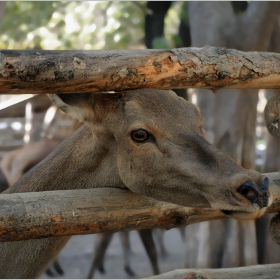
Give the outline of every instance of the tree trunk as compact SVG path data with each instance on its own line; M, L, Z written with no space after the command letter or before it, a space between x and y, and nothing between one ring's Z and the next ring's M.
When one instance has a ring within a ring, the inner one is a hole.
M145 43L148 49L149 49L153 48L153 41L155 38L159 38L164 36L164 19L167 12L170 7L172 2L170 1L165 1L161 2L155 1L148 1L147 3L147 7L151 12L150 14L146 14L145 19Z

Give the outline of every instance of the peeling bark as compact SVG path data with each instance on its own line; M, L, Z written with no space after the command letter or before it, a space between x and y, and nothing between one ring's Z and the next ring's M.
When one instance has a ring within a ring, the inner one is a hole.
M233 49L219 48L206 46L202 48L186 48L167 50L145 50L105 51L24 51L2 50L0 54L0 93L60 93L117 91L140 88L159 88L163 89L180 88L206 88L214 90L221 88L275 88L280 87L280 54L274 53L241 52Z

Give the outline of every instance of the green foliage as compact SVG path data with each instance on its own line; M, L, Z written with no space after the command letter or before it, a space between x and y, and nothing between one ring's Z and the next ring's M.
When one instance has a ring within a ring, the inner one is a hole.
M0 48L19 49L39 48L48 49L113 49L127 48L131 45L140 45L143 37L144 12L138 7L131 2L84 1L78 2L57 2L53 1L43 2L28 2L19 1L15 2L7 2L4 14L3 24L1 29L0 44ZM145 6L145 2L139 2L139 5Z
M182 40L179 35L180 34L174 34L172 37L172 39L174 43L174 47L178 48L180 47L184 47L183 41Z
M186 22L184 23L188 24L189 20L188 7L188 2L183 2L183 3L180 10L180 19L184 21Z
M169 48L174 48L177 46L180 41L180 39L178 35L179 26L181 19L180 15L182 10L183 10L183 6L185 2L181 1L177 1L179 2L173 2L171 7L168 11L167 15L165 19L165 25L164 29L165 31L165 35Z
M169 49L169 46L165 37L158 37L154 39L153 38L152 44L152 48L155 49Z
M82 1L76 2L60 1L39 1L35 2L17 1L7 1L1 30L0 43L0 48L15 49L106 49L125 49L135 47L143 46L144 30L144 23L146 2L142 1L136 3L125 1ZM154 43L154 48L167 48L174 47L177 39L176 36L178 32L179 19L178 15L182 5L180 2L175 2L169 11L165 23L165 37L156 39Z

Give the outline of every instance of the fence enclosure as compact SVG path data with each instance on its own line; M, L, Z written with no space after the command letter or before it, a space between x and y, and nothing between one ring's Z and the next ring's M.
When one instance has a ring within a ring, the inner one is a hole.
M186 88L207 88L215 91L221 88L280 88L280 54L272 53L242 52L235 50L206 46L202 48L188 48L168 50L82 51L24 51L2 50L0 54L0 93L12 93L31 94L97 92L120 91L139 88L154 88L163 89ZM84 234L133 229L154 228L158 227L169 228L209 220L227 218L225 214L218 210L197 208L189 208L159 201L134 194L130 191L117 189L96 189L6 194L0 194L0 242L56 236L66 236L76 234ZM274 278L280 277L280 265L264 265L257 268L264 273L256 274L256 267L236 270L226 270L234 278L246 278L250 275L254 278L270 276ZM280 213L280 172L266 174L270 181L270 186L273 197L273 204L268 208L268 213ZM212 278L219 277L224 278L226 274L220 274L224 270L208 270L201 274L199 270L179 270L167 275L167 278L178 277L195 278L208 277Z

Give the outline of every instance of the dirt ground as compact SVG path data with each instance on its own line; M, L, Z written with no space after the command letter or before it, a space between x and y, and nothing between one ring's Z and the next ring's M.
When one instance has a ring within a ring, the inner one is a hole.
M55 278L66 279L79 279L87 277L94 254L94 241L95 235L82 235L78 236L73 236L61 252L58 258L61 265L65 273L62 277L55 273ZM185 252L181 236L178 229L172 229L164 232L164 242L168 255L163 259L159 257L158 261L159 265L160 273L167 272L179 268L183 268ZM115 233L106 253L105 262L104 266L107 273L102 274L98 271L95 272L94 278L103 279L126 279L130 278L124 270L124 261L120 238L117 232ZM141 278L153 275L151 265L148 258L137 231L130 231L130 239L132 250L130 258L132 270L137 274L132 278ZM52 278L44 273L40 278Z

